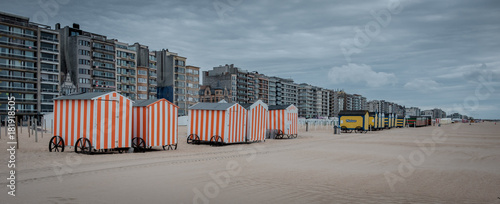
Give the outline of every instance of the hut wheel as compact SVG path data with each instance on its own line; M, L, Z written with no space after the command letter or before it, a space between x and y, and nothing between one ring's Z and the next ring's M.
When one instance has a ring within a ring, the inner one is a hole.
M49 152L53 152L51 151L54 150L54 152L64 152L64 149L65 147L63 138L59 136L54 136L50 139L49 146Z
M134 137L132 140L132 147L134 148L134 152L144 152L146 151L146 147L145 142L142 138L138 137Z
M199 140L199 137L195 134L190 134L187 138L187 144L194 144L200 141L196 141Z
M78 153L86 154L90 154L92 148L91 145L90 140L87 138L80 138L76 141L75 146L75 152Z
M284 132L282 130L278 130L275 138L278 139L283 139L284 137Z

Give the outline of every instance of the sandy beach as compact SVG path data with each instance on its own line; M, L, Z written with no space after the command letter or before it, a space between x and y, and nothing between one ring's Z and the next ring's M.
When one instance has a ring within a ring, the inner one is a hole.
M26 126L20 138L20 148L16 153L16 197L7 194L8 161L7 140L2 127L0 169L1 203L238 203L500 203L500 125L486 122L478 124L455 124L417 128L396 128L364 134L349 134L333 135L332 130L321 128L312 128L308 133L302 128L297 139L279 140L269 140L260 143L233 145L218 147L185 144L186 127L180 127L178 150L165 151L160 147L154 147L154 151L143 153L82 155L74 153L73 148L66 148L65 152L48 152L48 145L51 134L45 133L36 144L34 136L28 137Z

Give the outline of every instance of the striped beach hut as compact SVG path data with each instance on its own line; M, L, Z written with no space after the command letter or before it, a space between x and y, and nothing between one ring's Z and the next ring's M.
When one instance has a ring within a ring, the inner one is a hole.
M248 111L247 115L246 140L248 142L261 141L265 140L267 124L268 116L268 107L265 103L259 100L252 104L240 104Z
M134 102L133 109L133 121L132 130L133 136L132 141L139 144L144 148L156 146L162 146L164 150L167 149L177 149L178 131L178 106L165 99L151 99L147 100L139 100Z
M383 113L379 113L378 124L378 129L383 129L385 128L385 124L384 120L385 118L385 114Z
M292 105L273 105L269 107L269 112L268 129L271 131L277 130L278 132L275 138L283 138L285 135L289 138L296 138L298 134L298 110L296 106Z
M64 151L64 146L75 145L75 152L80 153L89 153L96 150L119 150L120 152L132 146L132 107L133 103L130 99L115 92L94 92L60 97L54 99L54 132L49 144L49 151Z
M188 115L189 120L188 123L188 128L187 135L188 133L187 143L195 143L193 144L208 143L218 145L246 142L246 133L247 111L244 107L236 103L197 103L189 108Z

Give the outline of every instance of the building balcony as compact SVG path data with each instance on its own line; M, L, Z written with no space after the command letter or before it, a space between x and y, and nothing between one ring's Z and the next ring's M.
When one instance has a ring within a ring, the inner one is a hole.
M44 51L48 51L50 53L59 53L59 50L54 48L42 47L40 48L42 52Z
M60 82L58 81L60 80L56 79L42 78L41 80L42 84L44 82L54 83L58 84Z
M99 60L107 62L114 62L114 59L102 57L94 56L92 56L92 59L97 60Z
M116 87L115 86L111 86L97 85L96 86L95 84L91 86L96 89L107 90L115 90Z
M43 41L54 42L58 43L59 41L57 38L45 36L40 36L40 39Z
M5 45L13 47L28 49L35 51L37 50L37 47L33 45L27 45L11 42L0 42L0 45Z
M43 61L52 62L58 63L60 61L58 59L52 58L45 58L41 57L42 62Z
M11 31L1 30L0 29L0 34L5 34L14 36L25 37L23 38L37 39L37 36L33 35L26 34L22 33L16 33Z
M0 90L3 91L10 91L21 92L32 93L36 93L37 91L37 89L36 88L32 88L16 87L0 86Z
M28 81L35 81L36 83L37 79L37 78L28 77L20 76L4 75L0 75L0 78L7 79L15 80Z
M56 93L60 92L56 89L41 89L42 94L43 92L52 93Z
M42 73L46 72L49 73L59 73L59 70L55 69L41 68Z
M115 55L113 54L115 54L115 50L111 50L103 48L98 47L94 47L93 45L92 49L96 51L108 52L106 53L111 54Z
M30 103L35 104L37 103L37 99L33 99L21 98L16 97L15 100L16 104L18 102L26 103ZM8 102L8 98L6 97L1 97L0 100L0 102L4 103L3 102L7 103Z
M11 53L0 53L0 56L3 56L17 58L31 60L36 61L37 59L37 57L28 56L15 54Z
M111 70L115 71L115 69L113 66L112 68L104 66L92 66L92 68L96 69L107 70Z
M53 104L53 99L43 99L42 98L41 103L46 104Z
M0 68L8 69L19 70L25 70L32 71L36 72L37 68L35 67L22 66L6 64L0 64Z

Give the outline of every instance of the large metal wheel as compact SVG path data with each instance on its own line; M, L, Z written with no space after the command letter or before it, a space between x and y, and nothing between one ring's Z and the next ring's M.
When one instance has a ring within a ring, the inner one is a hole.
M138 137L134 137L132 140L132 147L134 148L134 152L143 152L143 154L146 150L146 146L145 142L142 138Z
M92 147L89 139L85 138L80 138L76 141L75 146L75 153L90 154Z
M195 134L190 134L187 138L187 144L199 144L200 142L199 136Z
M164 150L176 150L177 148L177 144L173 145L168 145L162 146Z
M49 144L49 152L52 152L54 149L54 152L64 152L64 149L65 147L63 138L59 136L54 136L50 139Z
M210 140L210 145L215 146L223 146L224 144L222 139L223 138L217 135L214 136L212 136Z
M281 130L277 130L277 133L275 139L283 139L284 137L285 136L283 131Z

